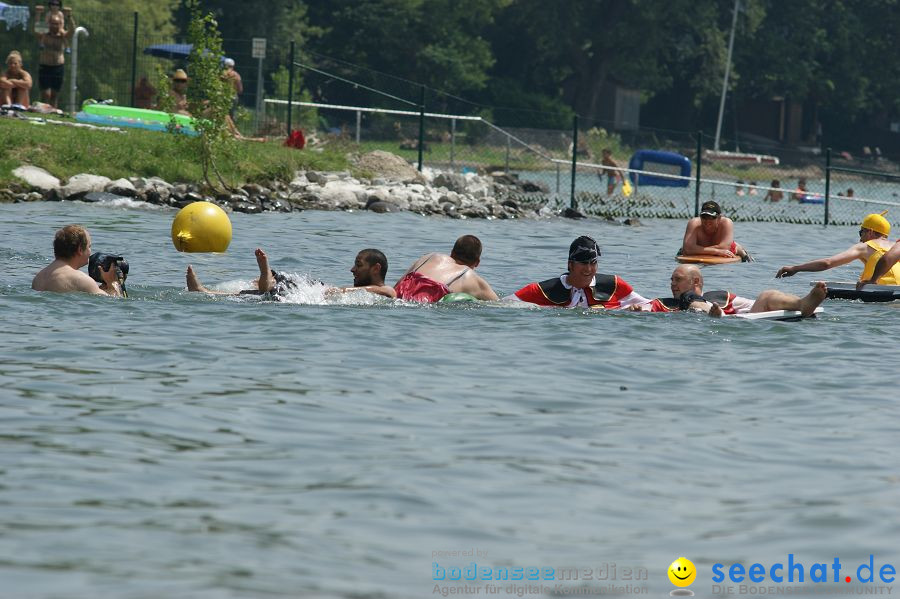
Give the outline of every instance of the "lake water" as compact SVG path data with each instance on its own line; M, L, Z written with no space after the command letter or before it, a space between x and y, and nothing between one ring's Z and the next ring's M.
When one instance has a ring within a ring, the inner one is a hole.
M437 568L606 568L608 579L531 592L502 587L495 596L545 596L626 583L624 568L647 568L642 595L668 596L667 566L683 554L700 570L693 591L709 597L713 564L798 561L858 565L874 555L875 565L900 562L900 469L897 465L900 305L830 301L819 319L793 323L716 320L693 314L658 315L488 306L407 306L369 299L325 303L313 289L294 302L269 303L184 292L184 269L191 262L204 283L236 288L255 274L254 247L267 248L274 268L349 285L352 259L362 247L381 247L390 259L390 283L422 252L449 250L456 236L473 232L485 242L481 272L502 294L561 273L571 238L593 234L603 249L601 272L617 272L645 296L665 295L684 223L661 219L630 228L597 220L457 221L401 214L307 212L291 214L233 215L234 241L225 255L179 254L169 240L173 211L70 203L0 205L2 274L0 281L0 414L3 424L0 458L0 597L233 598L242 597L410 598L435 596ZM752 296L769 286L805 295L814 274L774 281L778 267L836 253L856 241L856 228L738 222L738 237L758 262L707 268L706 287ZM129 301L32 293L30 279L52 256L52 233L72 221L92 231L95 251L122 252L130 262ZM487 583L438 582L466 596L485 596ZM829 280L854 280L861 264L826 273Z

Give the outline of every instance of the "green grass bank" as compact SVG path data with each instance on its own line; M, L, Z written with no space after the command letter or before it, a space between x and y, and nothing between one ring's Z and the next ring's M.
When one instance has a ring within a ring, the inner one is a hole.
M41 167L60 179L66 179L78 173L90 173L115 179L123 177L159 177L170 183L202 183L202 169L188 146L178 141L173 134L135 129L126 130L122 133L12 119L0 119L0 187L22 182L12 175L12 170L24 164ZM346 155L349 148L329 145L320 151L286 148L277 140L268 142L236 141L229 155L219 160L217 164L227 182L234 185L271 180L290 180L296 170L342 171L350 168Z

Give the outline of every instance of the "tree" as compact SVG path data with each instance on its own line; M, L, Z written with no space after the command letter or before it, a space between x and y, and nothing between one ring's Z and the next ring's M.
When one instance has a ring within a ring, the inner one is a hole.
M713 92L724 62L724 36L719 24L718 3L711 0L674 0L664 3L649 3L638 0L599 0L591 2L547 2L540 0L517 0L498 17L493 33L493 47L498 61L491 75L516 79L528 89L561 99L585 118L598 118L604 89L613 82L641 90L645 99L668 90L677 83L687 84L701 96Z
M493 62L490 44L480 35L494 16L510 0L469 0L465 2L450 0L333 0L310 5L310 19L325 29L322 37L307 44L307 49L314 52L313 57L323 69L411 101L419 101L419 84L460 94L483 89L487 81L487 72ZM343 98L353 98L358 101L363 92L341 83L319 76L307 75L326 100L337 101ZM383 106L387 100L369 95L372 100ZM432 95L429 106L435 101Z
M191 12L188 39L192 46L188 62L190 82L187 88L187 103L190 114L194 116L193 124L198 136L179 135L179 142L191 145L200 161L206 183L211 187L215 187L210 180L210 169L214 172L219 183L228 188L216 165L217 158L229 152L235 140L229 128L229 112L234 92L231 82L224 77L221 62L223 55L222 42L216 21L210 13L203 14L196 0L186 0ZM160 108L170 113L174 111L174 98L170 95L162 95L160 102ZM177 125L173 116L169 129L174 132Z

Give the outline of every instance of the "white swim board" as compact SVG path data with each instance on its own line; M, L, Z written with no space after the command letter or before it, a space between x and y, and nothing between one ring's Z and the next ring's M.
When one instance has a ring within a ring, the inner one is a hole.
M789 310L776 310L754 313L736 314L729 316L751 320L767 320L790 321L802 320L801 311ZM813 318L824 311L822 307L817 307L813 315L806 318Z

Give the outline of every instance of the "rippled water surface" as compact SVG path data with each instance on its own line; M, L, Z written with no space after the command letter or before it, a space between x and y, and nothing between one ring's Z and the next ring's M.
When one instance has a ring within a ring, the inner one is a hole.
M207 296L184 291L184 268L192 262L204 283L235 289L255 275L254 247L265 247L275 268L347 286L354 253L365 247L381 247L390 259L390 283L421 253L449 249L457 235L474 232L486 244L481 272L502 294L560 273L572 237L591 233L602 245L601 271L618 273L648 298L665 294L684 223L652 220L634 229L600 221L453 221L398 214L304 212L290 215L232 215L234 239L226 255L179 255L168 238L173 212L66 203L0 205L0 320L0 449L0 597L432 597L434 562L446 567L595 567L608 563L649 569L648 594L663 596L671 588L664 570L679 554L692 558L700 570L694 590L708 596L712 563L785 561L788 552L812 561L898 562L900 479L897 463L900 306L826 301L823 317L798 323L718 321L691 314L651 315L465 305L412 307L366 298L328 303L314 289L286 304ZM738 237L759 261L706 269L707 289L726 288L749 297L768 287L806 294L812 273L776 282L777 267L835 253L856 241L856 228L737 223ZM122 252L131 264L129 301L32 293L30 279L52 256L52 232L68 222L82 222L93 232L94 250ZM828 272L829 280L854 280L861 264ZM482 554L450 556L434 553L473 549Z

